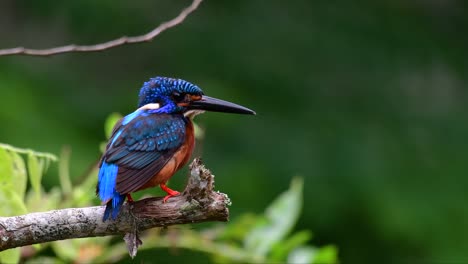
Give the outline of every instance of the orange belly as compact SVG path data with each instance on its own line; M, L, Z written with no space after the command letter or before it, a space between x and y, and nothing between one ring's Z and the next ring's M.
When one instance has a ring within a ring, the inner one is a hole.
M172 157L160 171L155 174L155 176L144 185L137 190L142 190L148 188L156 186L160 184L164 184L180 169L187 163L193 151L195 143L194 134L194 130L192 122L189 120L186 125L186 134L184 143L183 143Z

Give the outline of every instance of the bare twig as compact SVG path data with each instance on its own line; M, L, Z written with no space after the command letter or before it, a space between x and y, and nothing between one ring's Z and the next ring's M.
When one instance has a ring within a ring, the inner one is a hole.
M66 239L127 234L126 241L131 255L136 254L136 250L140 243L138 236L139 231L156 227L163 227L171 225L203 222L208 221L227 221L229 214L228 210L229 200L226 195L213 190L214 177L209 170L205 168L200 159L195 159L190 166L191 174L187 187L181 195L170 199L164 204L161 198L148 198L129 204L125 204L117 220L101 221L105 208L101 206L82 208L72 208L42 212L32 213L25 215L10 217L0 217L0 251L12 248L28 245Z
M164 22L146 34L138 36L130 37L125 36L106 42L93 45L76 45L74 44L46 49L30 49L22 47L18 47L9 49L4 49L0 50L0 56L15 55L47 56L65 53L76 52L96 52L105 50L126 44L131 44L151 41L162 32L183 22L189 14L196 10L202 1L203 0L193 0L190 6L181 11L179 15L171 20Z

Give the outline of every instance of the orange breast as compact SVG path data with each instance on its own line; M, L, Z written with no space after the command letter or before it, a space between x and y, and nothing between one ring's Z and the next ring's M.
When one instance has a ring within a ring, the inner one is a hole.
M192 123L190 119L189 119L186 125L186 134L184 143L182 144L173 156L159 172L155 174L153 178L140 188L137 190L140 190L156 186L162 183L164 184L180 169L187 163L193 151L195 143L194 134L194 128Z

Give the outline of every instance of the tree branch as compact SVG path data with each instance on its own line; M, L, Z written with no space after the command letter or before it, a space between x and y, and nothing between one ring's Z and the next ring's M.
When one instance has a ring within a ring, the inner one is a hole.
M208 169L202 164L201 160L197 157L190 166L190 175L188 183L183 193L179 196L171 198L164 204L161 197L145 199L124 205L120 214L115 221L111 220L102 223L102 218L104 211L104 206L99 206L83 208L72 208L42 212L32 213L24 215L11 217L0 217L0 251L21 246L66 239L126 234L125 239L129 248L130 255L135 256L137 247L142 243L138 237L138 232L146 229L179 224L196 223L208 221L228 221L229 213L227 206L231 203L225 194L213 191L214 177Z
M202 1L203 0L193 0L192 4L183 10L181 12L178 16L161 24L146 34L138 36L130 37L125 36L106 42L93 45L76 45L74 44L46 49L30 49L22 47L18 47L9 49L0 49L0 56L15 55L47 56L65 53L78 52L96 52L105 50L126 44L131 44L151 41L162 32L183 22L189 14L196 10Z

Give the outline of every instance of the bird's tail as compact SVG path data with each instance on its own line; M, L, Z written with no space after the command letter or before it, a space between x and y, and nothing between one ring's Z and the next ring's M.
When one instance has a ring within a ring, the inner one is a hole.
M117 218L119 211L125 200L125 195L116 195L109 201L107 203L103 218L103 222L110 218L111 216L114 221Z
M97 193L99 197L102 202L107 204L103 218L103 221L105 221L111 217L115 220L117 217L121 207L125 200L125 195L118 193L115 189L118 170L118 165L114 164L103 161L101 165L100 170L98 176Z

